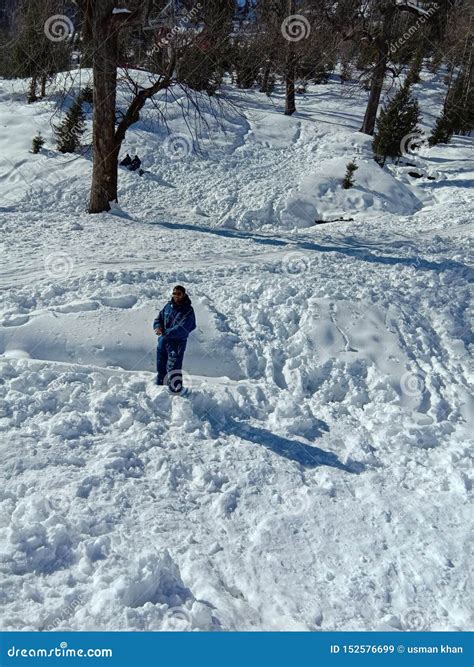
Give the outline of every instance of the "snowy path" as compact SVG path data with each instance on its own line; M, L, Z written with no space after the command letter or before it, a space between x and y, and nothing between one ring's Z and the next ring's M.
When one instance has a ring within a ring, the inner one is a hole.
M64 168L83 175L64 184L39 182L33 156L24 165L26 180L6 167L1 220L8 260L0 276L3 301L0 316L0 453L3 463L0 491L0 548L2 620L4 629L197 629L360 630L387 628L451 630L470 627L467 586L470 504L470 371L469 367L472 204L468 191L473 167L467 139L440 153L436 168L445 175L437 181L408 187L402 174L380 184L384 196L361 190L354 194L354 222L314 226L312 217L328 187L327 217L332 218L341 202L319 175L334 157L347 162L347 141L358 143L357 112L346 106L323 110L314 102L319 114L269 124L267 108L247 121L229 118L227 148L219 145L206 161L166 163L153 145L146 154L153 177L143 180L122 174L121 208L115 215L89 216L83 212L90 164L83 158ZM197 312L198 328L190 338L185 367L189 398L172 398L153 384L155 338L150 324L176 282L185 283ZM142 150L151 137L138 127L134 139ZM312 165L327 154L311 184L305 181ZM408 189L396 212L389 207ZM379 176L366 172L372 187Z

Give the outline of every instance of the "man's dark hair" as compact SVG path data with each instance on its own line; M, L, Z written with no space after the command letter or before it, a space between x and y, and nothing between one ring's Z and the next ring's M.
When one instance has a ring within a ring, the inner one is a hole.
M180 291L184 294L186 294L186 288L180 285L175 285L173 289L173 291L176 290Z

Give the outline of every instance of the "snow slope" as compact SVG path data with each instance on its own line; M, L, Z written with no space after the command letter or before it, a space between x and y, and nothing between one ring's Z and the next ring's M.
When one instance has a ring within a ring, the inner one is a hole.
M420 150L416 163L436 178L413 180L402 167L380 170L371 159L367 139L357 132L365 103L336 83L311 88L293 119L281 115L281 99L248 93L246 117L226 109L222 132L210 113L200 135L199 153L175 157L164 129L148 115L131 131L124 151L139 152L149 173L142 178L123 170L120 175L120 206L110 214L89 216L84 212L91 167L88 156L61 156L53 149L49 123L54 100L26 106L18 93L23 82L0 83L0 216L6 253L0 321L0 453L2 460L0 502L1 627L5 629L142 630L275 630L469 629L468 595L470 495L470 319L473 158L471 138L456 138L450 146ZM151 323L177 281L186 285L197 312L198 328L189 341L185 367L189 398L172 397L153 384L154 340ZM192 143L176 103L168 102L169 126L186 150ZM344 192L339 185L347 161L356 155L360 165L354 189ZM423 100L431 118L442 99L442 87L430 79ZM31 138L39 128L49 141L41 155L28 154ZM314 220L343 216L354 221L315 226Z

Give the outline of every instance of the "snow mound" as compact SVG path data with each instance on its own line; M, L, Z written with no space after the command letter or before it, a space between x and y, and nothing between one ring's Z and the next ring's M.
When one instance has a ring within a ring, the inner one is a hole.
M409 188L398 180L389 172L380 168L375 161L357 161L358 169L354 175L355 185L349 189L343 189L342 182L346 169L348 158L337 157L324 161L316 172L302 177L298 185L289 195L280 216L282 221L286 226L311 227L317 222L340 218L347 219L361 215L372 216L382 213L390 213L404 215L411 214L420 209L422 204Z
M119 630L145 630L149 631L164 630L212 630L218 623L211 612L211 607L195 600L193 594L183 583L178 566L166 549L158 553L150 549L138 556L133 555L133 546L128 537L122 542L116 540L106 564L102 560L93 574L93 595L80 613L90 629L105 622ZM90 566L86 556L83 563L78 564L87 570Z

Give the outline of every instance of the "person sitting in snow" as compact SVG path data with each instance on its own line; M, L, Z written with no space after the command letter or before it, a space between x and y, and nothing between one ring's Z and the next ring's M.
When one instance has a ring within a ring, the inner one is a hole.
M153 322L153 329L158 336L157 355L157 372L156 385L162 385L166 382L168 389L171 393L181 393L183 388L182 377L182 367L184 354L189 334L196 328L195 314L189 297L184 287L177 284L173 289L171 300L163 308Z
M125 157L120 163L121 166L123 166L127 167L132 164L132 160L129 154L127 153Z
M130 172L131 171L135 171L139 169L141 165L141 161L137 155L135 155L129 167Z

